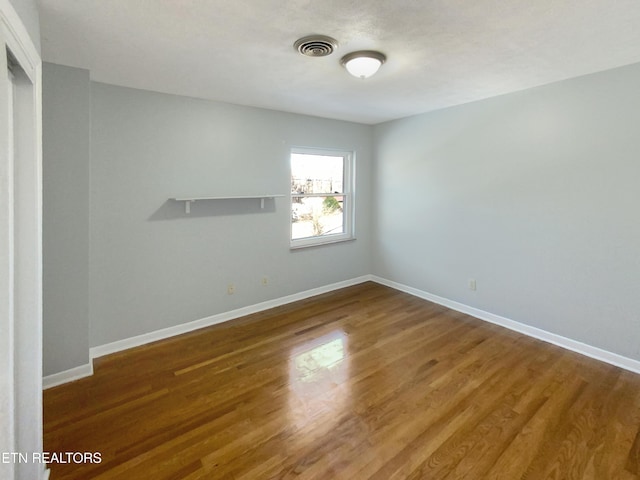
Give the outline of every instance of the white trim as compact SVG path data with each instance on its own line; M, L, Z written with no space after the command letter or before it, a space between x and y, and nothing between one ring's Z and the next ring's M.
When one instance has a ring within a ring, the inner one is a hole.
M523 334L555 345L572 351L636 373L640 373L640 361L629 358L571 339L491 313L399 283L372 275L371 280L375 282L452 309Z
M214 325L259 312L305 299L325 293L362 283L371 280L370 274L359 277L308 290L294 294L211 316L190 322L159 330L137 336L90 348L90 358L93 359L128 349Z
M635 360L540 329L436 295L374 275L369 274L260 303L207 317L201 319L95 347L90 348L90 359L97 358L179 335L210 326L226 322L245 316L365 282L372 281L446 307L529 336L636 373L640 373L640 361ZM45 377L43 384L46 389L94 374L91 363Z
M13 117L9 119L7 102L0 102L0 139L5 139L11 133L15 140L13 161L15 165L12 171L8 166L8 141L3 142L0 151L0 190L5 190L8 184L13 184L13 198L0 209L0 230L5 230L0 241L0 258L7 251L8 258L0 260L0 295L13 299L14 310L9 321L14 322L12 338L14 353L13 365L4 364L0 367L1 389L14 396L14 407L6 411L4 401L0 413L0 435L6 435L5 422L10 421L19 426L1 440L0 445L12 444L14 451L42 451L42 374L42 88L41 83L42 65L40 56L27 30L9 0L0 0L0 63L3 70L0 74L0 91L4 90L8 77L4 72L6 65L5 53L8 49L20 68L15 68L14 103ZM2 478L48 478L46 466L19 464L0 469ZM6 244L6 234L16 237L16 248L13 252ZM12 263L13 277L8 285L5 265ZM7 324L5 308L0 310L0 326ZM12 373L8 382L7 373Z
M42 480L49 480L50 476L50 469L47 468L43 471L42 476Z
M90 363L57 373L46 376L43 379L43 389L47 389L93 375L93 366L91 361Z
M36 84L39 80L37 72L41 64L40 56L36 48L19 16L9 1L10 0L0 0L0 23L9 34L5 36L4 40L23 70L27 75L32 83Z
M343 184L342 191L331 194L289 194L289 200L290 210L293 211L293 198L302 198L336 196L343 196L343 232L334 234L322 235L293 239L293 221L290 225L290 249L293 250L338 243L355 239L355 213L356 207L355 170L356 156L355 151L336 149L301 147L294 147L290 149L289 159L293 154L338 157L343 157Z
M290 250L292 251L310 248L315 247L319 247L338 243L349 242L357 240L357 237L352 237L348 238L343 238L321 241L323 242L318 242L311 244L306 245L302 245L290 246ZM329 236L326 237L329 238Z
M14 296L15 287L14 264L15 255L14 212L14 191L13 104L13 76L7 71L7 59L4 53L4 26L0 17L0 76L0 157L0 297L7 300L0 303L0 451L16 451L16 431L17 415L15 394L16 390L15 345L15 319ZM0 477L16 478L15 465L8 463L0 466Z

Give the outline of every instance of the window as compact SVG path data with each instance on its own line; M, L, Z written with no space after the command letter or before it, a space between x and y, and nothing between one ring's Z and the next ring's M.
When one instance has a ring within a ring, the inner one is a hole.
M296 248L348 240L353 239L353 214L354 210L353 189L353 153L327 150L305 149L293 149L291 153L291 247Z

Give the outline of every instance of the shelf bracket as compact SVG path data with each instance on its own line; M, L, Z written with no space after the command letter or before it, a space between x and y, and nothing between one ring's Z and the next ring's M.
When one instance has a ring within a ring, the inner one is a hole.
M265 198L264 197L260 199L260 208L263 209L264 209L265 202Z
M190 214L191 212L191 206L192 200L185 200L185 214Z

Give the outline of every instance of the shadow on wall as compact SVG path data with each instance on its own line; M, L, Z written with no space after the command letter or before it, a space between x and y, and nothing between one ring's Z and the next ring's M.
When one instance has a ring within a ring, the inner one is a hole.
M272 213L276 211L275 198L266 198L264 201L264 207L262 208L260 199L251 198L243 199L236 198L232 199L198 200L190 203L190 213L185 213L185 201L177 201L170 199L166 200L149 218L150 221L156 221L207 217L251 214Z

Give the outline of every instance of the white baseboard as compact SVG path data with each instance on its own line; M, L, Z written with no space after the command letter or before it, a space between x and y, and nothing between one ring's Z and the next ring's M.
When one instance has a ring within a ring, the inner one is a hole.
M141 335L90 348L90 360L103 356L221 323L280 306L368 281L372 281L472 316L526 335L613 365L640 374L640 361L635 360L534 327L442 297L374 275L366 275L352 279L335 283L249 306ZM43 377L43 388L46 389L82 378L93 374L93 367L91 363L62 372Z
M205 318L125 339L99 346L90 348L90 358L92 359L146 344L221 323L252 314L336 290L371 280L371 274L339 282L271 300L230 311L210 316Z
M488 312L451 300L402 284L372 275L370 280L378 283L452 309L523 334L561 347L586 356L602 361L635 373L640 373L640 361L632 359L574 340L534 327Z
M93 375L93 366L91 361L90 363L83 365L64 371L43 377L43 389L47 389L89 376Z

